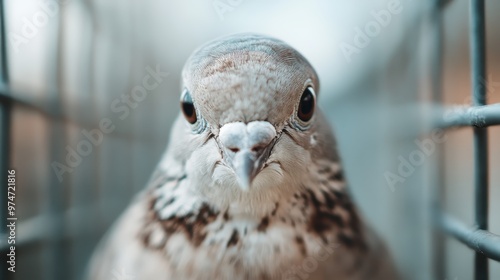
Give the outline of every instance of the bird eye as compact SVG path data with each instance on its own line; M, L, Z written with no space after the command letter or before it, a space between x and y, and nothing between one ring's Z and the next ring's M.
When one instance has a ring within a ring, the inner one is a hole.
M313 88L309 86L304 91L301 97L297 113L299 119L305 122L310 121L314 113L315 105L315 94Z
M196 110L191 96L189 92L190 91L184 90L181 97L181 108L184 115L187 121L191 124L195 124L197 120Z

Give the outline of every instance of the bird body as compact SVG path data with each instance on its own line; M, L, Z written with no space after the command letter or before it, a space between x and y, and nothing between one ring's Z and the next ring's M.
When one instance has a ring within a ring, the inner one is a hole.
M99 247L92 261L89 278L97 280L112 279L114 270L127 270L133 279L312 279L397 279L397 275L383 244L362 220L348 193L334 138L325 119L316 105L319 83L316 73L304 57L281 41L261 35L243 34L212 41L198 49L189 59L183 71L182 115L178 117L173 127L168 149L145 190L138 195Z

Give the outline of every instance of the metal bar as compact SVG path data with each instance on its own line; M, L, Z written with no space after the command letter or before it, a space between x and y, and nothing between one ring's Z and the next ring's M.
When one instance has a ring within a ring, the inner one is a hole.
M67 233L66 222L62 213L66 207L68 202L67 198L71 190L72 182L72 177L70 173L62 182L52 172L50 177L49 202L48 213L54 218L49 230L51 232L47 242L50 247L45 263L48 269L48 273L49 279L60 280L68 278L69 265L68 246L65 246L64 235ZM65 32L65 19L66 11L65 7L60 7L60 11L56 18L57 20L57 25L54 36L53 47L49 53L50 60L52 61L49 72L50 77L49 85L51 96L48 97L53 101L51 111L66 113L65 101L62 83L62 74ZM67 132L67 125L64 123L52 122L50 130L50 144L48 148L52 159L59 161L64 159L63 147L70 144Z
M21 93L10 90L6 84L0 83L0 103L10 103L21 106L29 108L51 118L56 118L61 117L61 113L56 111L55 112L50 110L51 106L45 106L41 104L40 100L31 99L23 97L25 95Z
M500 103L474 107L454 105L443 106L437 102L430 104L414 105L416 104L398 106L394 111L394 115L399 115L398 123L396 129L402 129L402 128L415 125L415 119L418 119L424 123L430 124L422 130L401 130L402 136L406 139L414 139L423 135L435 132L436 129L444 129L469 128L472 126L486 127L491 126L500 126Z
M0 173L2 184L0 190L0 205L3 207L0 210L0 217L1 221L0 224L0 235L7 235L7 211L6 207L8 199L7 196L6 180L10 163L10 158L11 106L11 102L1 102L0 107ZM7 46L5 18L5 1L0 0L0 84L4 85L8 85L9 81L9 77L7 55L6 45ZM6 264L6 259L1 267L0 276L1 279L9 279L13 278L13 274L7 271ZM6 257L6 253L1 255Z
M91 217L97 217L100 213L101 209L98 201L83 206L73 207L60 213L54 215L50 214L41 214L32 218L22 221L17 226L18 230L16 238L16 247L21 248L37 242L46 241L50 239L53 232L52 230L59 220L77 221L84 215ZM108 228L104 225L109 225L114 219L113 217L111 220L107 219L95 224L94 227L90 228L85 224L79 222L75 222L68 224L67 229L64 233L64 239L75 239L84 238L90 234L94 234L98 236L104 232ZM7 240L4 235L0 235L0 251L2 255L8 247ZM123 204L118 201L109 201L109 207L123 207Z
M7 90L7 87L0 82L0 104L10 103L13 106L21 106L37 112L53 121L59 121L77 126L83 129L91 130L99 127L99 122L87 122L76 119L65 114L55 102L46 103L46 105L41 105L39 101L38 104L33 100L21 97L24 94ZM154 135L139 135L131 133L126 133L116 129L105 136L108 137L115 137L132 140L133 141L140 141L153 143L161 141Z
M443 8L450 1L436 0L435 1L431 16L431 38L433 45L433 49L431 55L431 67L430 72L432 100L435 103L442 104L442 95L443 89L442 85L443 69L444 35L443 24ZM436 161L431 162L429 170L431 181L431 186L438 186L431 189L430 193L431 197L431 207L430 216L440 209L440 203L444 196L444 178L443 174L444 166L444 149L436 149ZM445 279L446 245L444 241L445 237L443 233L437 229L433 229L432 234L432 271L435 279Z
M441 214L440 220L440 224L443 230L451 235L475 251L480 255L487 259L488 258L500 262L500 236L484 230L476 228L478 227L469 228L456 219L445 214Z
M7 193L7 184L6 186L8 171L10 167L10 148L11 116L11 111L10 104L8 103L6 104L0 104L0 130L1 128L0 137L0 174L2 177L2 188L0 188L0 204L2 208L0 211L0 216L1 220L0 224L1 228L0 231L0 235L7 235L7 204L8 200ZM2 279L12 279L8 276L12 276L2 264L1 268L0 277ZM6 254L2 254L2 261ZM6 261L2 262L5 266ZM7 241L7 238L3 239L3 240Z
M482 128L495 125L500 125L500 104L493 104L489 105L470 107L449 107L444 109L444 113L436 116L435 127L440 128L445 128L465 126L472 126Z
M1 0L0 1L0 56L1 66L0 73L1 77L0 78L0 82L7 85L9 80L8 66L7 59L7 52L6 48L7 44L6 34L5 17L5 1Z
M485 7L484 0L471 0L470 10L471 26L470 30L471 46L472 84L472 98L475 106L481 106L486 104L486 74L485 43L486 39L485 32ZM474 164L475 168L474 172L475 180L474 184L475 190L475 222L479 230L488 230L488 166L487 129L480 127L474 127ZM485 280L489 278L488 267L488 260L484 254L476 251L475 260L475 269L474 274L476 280Z
M437 0L439 8L442 9L446 8L453 0Z

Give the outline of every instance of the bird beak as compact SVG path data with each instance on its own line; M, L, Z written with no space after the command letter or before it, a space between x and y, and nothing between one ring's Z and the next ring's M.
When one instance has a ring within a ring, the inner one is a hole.
M245 191L249 190L254 179L261 170L263 166L268 159L272 148L272 144L276 136L276 130L269 122L261 121L255 121L247 124L240 122L228 123L220 128L219 138L223 148L224 156L227 165L232 168L236 176L239 186Z
M253 180L261 169L263 165L267 160L267 156L261 155L247 151L239 151L234 157L232 161L232 166L237 178L239 185L244 191L249 191L250 187Z

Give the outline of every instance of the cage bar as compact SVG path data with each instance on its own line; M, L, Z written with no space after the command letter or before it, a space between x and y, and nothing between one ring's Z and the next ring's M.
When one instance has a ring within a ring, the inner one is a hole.
M467 107L452 106L444 109L444 114L438 118L435 124L435 127L442 128L446 128L466 126L468 127L472 126L475 127L482 128L495 125L500 125L500 104L491 104L491 105Z
M0 174L2 177L2 184L6 181L10 160L10 143L11 107L11 103L7 100L0 99L0 156ZM7 59L6 42L5 11L4 7L5 4L3 0L0 0L0 70L0 85L7 86L9 82ZM0 211L1 226L0 233L1 236L7 236L7 210L5 206ZM4 206L7 205L8 198L7 197L7 188L1 188L0 197L0 205ZM2 269L0 273L0 279L11 279L7 269ZM3 249L1 254L4 254Z
M442 94L443 84L442 80L443 74L443 62L444 42L443 9L447 3L442 0L435 0L431 16L431 41L434 46L431 52L430 62L431 99L434 104L442 104ZM429 213L432 215L440 210L440 202L444 196L444 191L442 187L444 184L444 178L443 174L444 166L444 150L438 149L435 151L437 160L431 164L428 170L431 175L431 186L439 186L430 190L430 201L432 209ZM444 279L446 274L445 271L446 253L445 235L438 229L432 230L432 251L433 255L432 264L432 273L435 279ZM435 217L431 216L431 220Z
M476 227L469 228L459 221L448 215L444 214L440 216L441 221L441 225L444 231L451 235L475 251L486 258L489 258L493 260L500 261L500 236L484 230L479 229Z
M470 11L471 24L470 31L471 46L472 84L472 98L474 106L482 106L486 104L486 83L485 38L485 7L484 0L471 0ZM488 230L488 154L487 131L485 127L473 127L474 133L474 165L475 211L475 222L479 230ZM488 267L488 261L487 256L477 251L475 255L474 275L476 280L485 280L489 278Z

